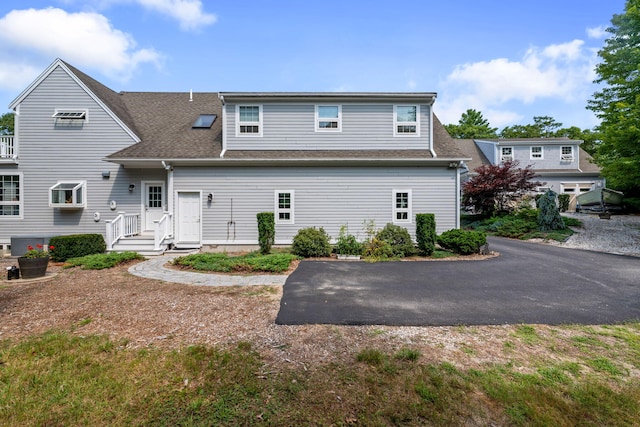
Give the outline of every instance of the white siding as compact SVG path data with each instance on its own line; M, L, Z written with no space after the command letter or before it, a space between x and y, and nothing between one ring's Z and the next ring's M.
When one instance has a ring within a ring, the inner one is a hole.
M263 137L236 136L236 127L235 104L225 104L227 119L226 128L227 150L342 150L363 149L367 150L384 149L430 149L430 105L420 105L420 126L421 132L419 137L407 136L394 137L393 120L393 104L380 104L374 103L366 104L342 103L342 132L315 132L315 122L314 103L304 104L262 103L263 109Z
M397 189L410 189L412 193L411 222L405 225L411 234L415 235L415 213L435 213L438 233L456 227L456 171L444 168L410 167L401 168L330 167L284 168L175 168L174 173L174 191L202 190L203 232L203 244L235 243L240 244L257 244L257 230L256 213L265 211L274 212L274 190L295 191L294 224L277 224L276 229L276 242L288 244L299 229L312 226L323 227L333 238L337 237L341 224L347 224L350 232L364 238L363 221L372 219L380 229L393 219L392 190ZM210 193L214 194L213 202L207 203L206 196ZM235 222L235 241L232 227L227 227L230 221Z
M134 171L129 171L115 164L102 161L104 157L134 143L130 136L69 76L59 66L25 98L19 107L17 144L19 148L18 166L0 165L0 171L18 171L23 173L23 187L20 192L24 202L24 218L20 220L0 216L0 241L8 242L11 236L38 235L57 235L92 232L105 234L105 220L114 218L118 211L139 212L141 203L140 188L140 176ZM48 206L48 189L60 180L82 180L87 182L87 200L85 208L72 210L52 208ZM79 108L88 110L88 119L81 127L67 128L56 126L52 115L56 108ZM165 172L146 171L145 176L150 180L149 173L157 179L165 179ZM116 200L117 209L113 212L108 205L111 200ZM132 193L128 192L129 183L136 183L136 190ZM102 171L110 171L110 179L102 178ZM93 218L96 211L102 218L96 223Z

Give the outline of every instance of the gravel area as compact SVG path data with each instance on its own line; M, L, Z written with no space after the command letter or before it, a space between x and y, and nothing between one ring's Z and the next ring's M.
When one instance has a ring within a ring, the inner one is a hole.
M274 324L282 294L282 285L264 286L194 286L135 276L127 271L132 264L101 271L87 271L77 268L65 269L59 264L49 263L50 277L41 281L7 280L4 268L17 263L15 259L5 258L0 261L0 271L5 275L0 282L0 340L15 339L52 330L64 330L78 335L106 334L125 348L163 347L176 348L197 344L227 347L248 341L261 354L269 365L286 365L306 369L318 363L352 363L359 351L366 348L394 351L403 347L415 348L423 354L424 361L438 363L447 361L461 367L475 367L490 363L514 363L519 366L528 366L532 357L555 357L552 347L538 346L519 348L518 352L504 352L504 344L513 340L519 325L468 327L406 327L311 325L290 326ZM576 234L561 246L640 255L640 217L613 216L610 221L584 215L577 215L585 224ZM559 334L581 334L580 330L562 329L536 324L536 334L556 340Z

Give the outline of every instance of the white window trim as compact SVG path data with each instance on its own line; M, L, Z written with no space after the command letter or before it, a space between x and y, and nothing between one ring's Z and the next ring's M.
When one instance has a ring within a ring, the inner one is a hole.
M15 219L23 219L24 215L24 193L23 186L24 186L22 173L1 173L0 175L5 176L18 176L19 180L19 198L18 202L6 202L4 201L0 202L0 205L9 205L13 206L17 205L19 208L19 215L0 215L0 220Z
M403 224L412 223L412 190L408 189L394 189L392 192L392 219L394 224ZM396 199L397 193L407 193L408 197L408 208L396 208ZM397 219L397 213L401 212L407 212L407 219Z
M317 104L314 109L315 119L315 132L342 132L342 105L338 104ZM338 115L337 119L331 118L319 118L319 107L338 107ZM320 128L320 123L325 121L337 121L337 128Z
M49 187L48 194L49 206L56 208L73 208L77 209L86 207L87 199L87 181L83 180L67 180L65 181L59 181L53 186ZM54 203L52 199L52 192L55 188L62 184L75 184L72 195L72 201L76 196L76 191L78 187L81 187L82 193L82 202L80 203L75 202L69 203Z
M420 105L414 104L399 104L393 106L393 133L394 137L420 137ZM397 107L416 107L416 122L401 122L397 120ZM411 126L416 125L416 133L398 133L398 125L406 125Z
M514 159L514 147L512 146L502 146L504 147L500 147L500 162L513 161ZM504 149L509 149L511 150L511 154L504 154Z
M561 146L560 151L560 160L562 161L573 162L575 159L575 151L573 146ZM563 154L563 148L570 148L571 150L571 154Z
M263 105L259 104L237 104L235 108L235 122L236 124L235 129L236 133L236 137L248 138L263 137ZM259 107L259 118L258 122L240 122L240 107ZM240 133L240 125L256 125L257 123L258 129L258 133Z
M530 149L530 160L544 160L544 146L531 146ZM534 153L533 150L535 148L539 148L542 150L538 153ZM535 157L534 154L539 154L539 157Z
M53 113L52 117L55 121L68 122L66 121L73 122L78 121L89 122L89 113L88 109L84 108L56 108ZM58 117L58 115L65 113L82 113L82 117Z
M275 190L274 193L274 208L275 224L295 224L295 214L294 216L295 208L295 194L294 190ZM286 193L290 194L291 204L289 209L281 209L279 206L279 194L283 194L281 193ZM291 215L289 220L281 220L279 217L281 212L287 212Z

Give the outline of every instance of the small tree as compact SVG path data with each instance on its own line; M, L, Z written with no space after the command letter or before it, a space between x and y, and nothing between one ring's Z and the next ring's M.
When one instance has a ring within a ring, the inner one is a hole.
M538 216L537 221L540 231L547 231L565 229L566 227L556 204L556 198L557 194L551 190L549 190L543 194L538 203Z
M14 113L10 112L11 113L6 113L0 116L0 135L10 135L14 134L14 117L15 117Z
M263 254L268 254L274 242L275 234L275 221L273 212L262 212L257 214L257 220L258 226L259 240L260 252Z
M463 205L474 208L478 212L489 217L496 213L509 212L515 208L517 200L540 185L541 183L533 180L535 173L530 165L524 168L518 168L519 162L515 160L498 165L484 165L474 170L478 174L463 184Z

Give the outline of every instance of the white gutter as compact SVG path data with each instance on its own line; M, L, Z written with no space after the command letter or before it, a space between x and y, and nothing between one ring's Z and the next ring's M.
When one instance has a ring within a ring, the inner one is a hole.
M224 96L220 94L217 94L222 104L222 150L220 154L220 158L223 158L225 153L227 149L227 122L226 105L224 100Z
M435 152L433 148L433 103L429 108L430 112L429 127L429 150L434 158L437 158L437 154Z

